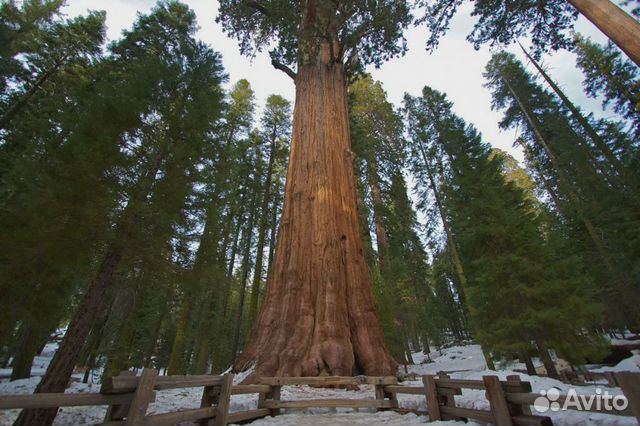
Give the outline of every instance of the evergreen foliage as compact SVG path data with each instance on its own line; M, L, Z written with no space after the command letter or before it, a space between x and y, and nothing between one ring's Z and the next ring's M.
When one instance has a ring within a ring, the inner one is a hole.
M506 355L529 350L534 344L541 353L551 347L574 363L598 353L598 347L585 332L597 316L600 308L592 300L589 288L584 286L584 277L577 256L568 256L555 248L555 238L544 232L541 217L537 215L525 193L512 182L507 182L502 171L501 159L495 155L491 160L491 151L474 128L451 112L452 104L440 93L425 86L421 98L404 97L410 134L414 142L437 147L434 151L439 153L446 169L449 189L445 205L448 209L451 226L467 278L467 284L464 289L471 316L475 338L484 346L493 352Z
M553 202L553 207L573 237L573 244L590 270L590 274L606 307L607 323L611 326L624 326L635 327L638 322L637 311L634 307L637 303L637 275L638 225L637 192L599 171L598 164L609 165L581 131L573 125L562 105L543 89L511 54L501 53L495 55L487 66L488 86L493 90L494 108L506 110L501 127L517 127L524 130L520 140L525 148L528 163L537 181ZM618 144L626 139L623 131L613 123L603 126L601 122L599 127L609 131L603 138L611 140L613 153L630 152L630 158L637 157L637 149L626 143ZM624 173L633 183L638 181L637 170L624 158L618 158L625 167Z

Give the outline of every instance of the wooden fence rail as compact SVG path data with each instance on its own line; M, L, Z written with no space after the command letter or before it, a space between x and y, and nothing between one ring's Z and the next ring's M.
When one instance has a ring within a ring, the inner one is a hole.
M423 376L423 386L410 386L400 385L395 377L339 377L335 376L319 377L262 377L256 385L233 385L233 375L213 376L209 375L160 377L155 369L144 369L141 376L135 376L129 371L105 380L99 394L43 394L0 396L0 409L65 407L70 406L107 405L108 409L103 425L137 425L150 426L171 425L192 420L203 426L224 426L280 413L282 409L295 409L321 407L371 408L378 410L390 409L400 412L413 411L399 408L397 394L424 395L430 420L458 420L471 419L502 426L553 425L548 416L533 415L530 408L541 395L531 392L531 384L520 380L518 375L508 376L506 380L501 380L496 376L484 376L482 380L466 380L452 379L444 373ZM290 385L335 386L374 385L374 399L327 399L281 400L281 387ZM157 391L168 389L202 387L203 391L199 408L159 414L147 414L149 405L155 401ZM629 416L636 416L640 425L640 373L615 373L614 378L629 402L628 408L623 411L606 411L602 408L591 407L590 411ZM457 406L455 397L462 394L462 389L484 390L490 410L471 409ZM231 395L258 394L258 409L233 413L229 412ZM567 396L562 396L556 402L563 404Z

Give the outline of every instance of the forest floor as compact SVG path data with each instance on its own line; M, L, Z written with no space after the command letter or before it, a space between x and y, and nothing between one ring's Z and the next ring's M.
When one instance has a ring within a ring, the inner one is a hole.
M252 426L293 426L304 425L327 426L377 425L406 426L423 425L428 422L428 417L411 414L402 415L392 412L367 412L364 408L355 413L352 409L313 409L290 411L278 417L261 419L253 422ZM440 371L450 372L453 378L474 379L493 374L503 379L525 366L515 363L501 365L499 371L490 371L486 369L483 356L478 345L454 346L427 354L415 353L413 357L416 364L407 367L408 373L423 374L434 374ZM626 426L637 425L634 418L575 411L548 412L555 426ZM156 402L150 405L149 413L159 413L199 407L202 388L189 388L157 392ZM283 388L281 399L360 398L374 398L374 387L364 385L357 391L312 388L305 386L287 386ZM533 376L519 373L524 381L530 381L535 392L554 388L565 395L572 388L580 395L594 395L597 389L607 390L612 395L620 394L619 388L606 388L604 383L585 386L572 386L550 378ZM89 425L100 423L104 418L106 407L71 407L60 409L54 425ZM0 394L31 394L41 377L35 376L27 379L10 382L5 379L0 382ZM468 408L485 409L490 408L482 390L464 390L462 395L456 397L457 405ZM636 354L613 367L591 366L593 370L608 371L640 371L640 354ZM99 376L92 376L92 383L81 384L82 375L74 375L73 382L66 392L99 392ZM231 412L242 411L255 408L257 404L257 395L238 395L232 397ZM56 348L56 344L50 344L34 362L32 373L38 374L44 371ZM425 398L415 395L399 395L400 407L426 410ZM18 414L18 410L0 410L0 425L9 426ZM463 422L448 421L428 423L434 426L463 426ZM402 382L411 385L423 385L419 380ZM476 423L468 422L466 426L480 426ZM399 369L404 374L404 365Z

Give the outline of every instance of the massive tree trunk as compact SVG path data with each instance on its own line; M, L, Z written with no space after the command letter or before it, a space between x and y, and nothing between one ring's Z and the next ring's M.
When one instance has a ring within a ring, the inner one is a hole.
M347 102L347 88L343 65L332 55L336 50L326 40L314 49L301 45L301 58L296 77L296 99L293 123L293 135L285 194L285 202L272 273L267 286L265 297L250 343L235 366L236 371L255 366L255 371L246 381L262 376L302 376L367 374L372 375L395 375L397 365L387 350L376 310L359 232Z
M640 67L640 24L632 17L610 0L568 0L576 9L597 27L634 61Z

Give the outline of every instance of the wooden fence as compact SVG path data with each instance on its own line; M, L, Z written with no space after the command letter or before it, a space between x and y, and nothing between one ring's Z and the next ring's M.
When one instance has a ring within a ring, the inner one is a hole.
M422 376L423 386L412 386L400 385L395 377L339 377L335 376L317 377L262 377L257 385L233 385L233 375L214 376L210 375L192 376L159 376L156 370L144 369L140 377L128 372L105 380L99 394L45 394L0 396L0 409L33 408L48 408L74 406L102 405L109 406L103 425L142 425L146 426L171 425L182 422L195 421L204 426L222 426L280 414L281 410L320 407L372 408L378 410L388 409L403 412L416 411L399 408L397 394L424 395L431 420L457 420L472 419L501 426L526 425L553 425L548 416L533 415L530 408L540 395L531 391L531 385L515 374L502 381L496 376L485 376L480 380L457 380L443 374ZM281 387L291 385L307 385L321 387L373 385L374 395L369 399L322 399L282 400ZM189 387L203 387L200 408L158 414L147 414L149 404L155 401L156 391ZM636 416L640 425L640 373L615 373L615 380L627 398L629 405L625 411L609 411L592 407L589 411L630 416ZM490 410L471 409L457 406L455 396L462 394L462 389L484 390ZM258 394L258 409L229 413L231 395ZM563 403L567 396L561 396L556 402Z
M151 426L172 425L182 422L195 421L207 426L223 426L227 424L250 420L269 415L271 410L265 409L251 410L239 413L229 413L230 396L234 394L256 393L263 395L270 391L270 386L252 385L233 386L233 373L221 376L205 375L179 376L159 376L156 369L144 369L141 376L136 376L129 372L125 372L105 380L99 394L43 394L0 396L0 409L35 408L49 408L75 406L95 406L104 405L108 407L103 425L108 426L122 425L131 426ZM158 414L147 414L149 404L155 401L156 391L191 387L203 387L200 408Z

